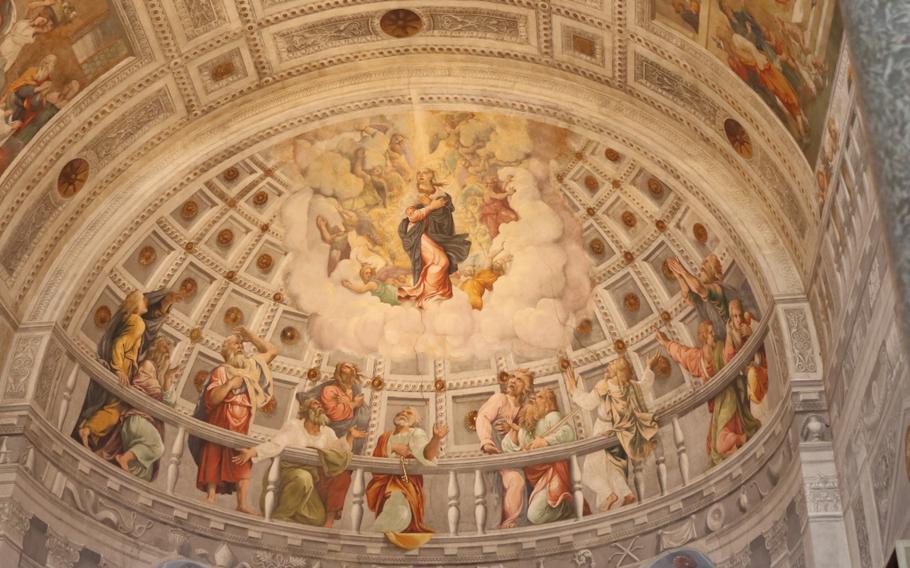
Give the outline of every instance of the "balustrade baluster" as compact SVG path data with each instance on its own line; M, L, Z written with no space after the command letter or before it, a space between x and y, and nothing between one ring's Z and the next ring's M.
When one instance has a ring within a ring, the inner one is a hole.
M268 472L266 489L264 499L264 513L266 521L270 521L276 505L278 483L280 475L280 468L281 458L280 455L272 458Z
M80 368L77 364L70 373L64 387L58 412L57 423L58 429L62 429L67 415L72 395Z
M584 512L584 501L582 471L577 454L573 454L570 459L570 472L572 484L574 501L575 515L577 519L582 519Z
M186 434L185 427L179 426L168 458L167 479L167 494L173 494L178 480L180 462L186 446Z
M643 472L643 463L640 461L632 461L633 477L633 481L635 488L635 490L638 500L641 501L645 498L645 484Z
M364 484L364 472L362 468L356 468L353 473L352 488L352 508L351 512L352 528L355 533L361 532L361 525L364 513L364 493L365 489Z
M658 439L658 443L655 452L655 457L657 469L657 475L660 493L661 496L666 495L668 490L667 471L665 452L663 447L662 440Z
M475 517L475 521L478 534L485 534L485 529L487 513L486 508L486 489L482 470L475 470L474 477Z
M457 534L460 515L459 501L460 493L456 472L450 470L448 482L448 522L449 532L453 535Z
M674 440L678 457L680 473L683 485L687 485L689 481L689 462L686 449L684 435L677 416L673 416L672 421Z

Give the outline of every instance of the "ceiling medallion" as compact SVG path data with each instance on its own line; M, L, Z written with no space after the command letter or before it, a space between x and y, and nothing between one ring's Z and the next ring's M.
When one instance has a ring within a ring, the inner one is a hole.
M611 148L607 148L604 153L605 157L612 162L616 162L620 160L621 156L616 150Z
M157 252L153 246L148 245L139 250L137 261L140 265L145 266L151 265L157 258Z
M625 251L623 254L623 258L624 260L627 264L631 264L635 259L635 257L633 253L629 251Z
M638 312L641 306L641 302L639 297L634 293L627 293L623 299L623 307L629 312Z
M268 223L264 223L260 225L260 228L261 232L265 233L266 232L269 230L270 226Z
M556 178L558 182L563 182L565 178L565 175L563 174L558 174L557 173Z
M283 294L280 292L275 292L272 297L273 301L278 302L278 303L283 302L284 298Z
M672 318L671 314L667 311L662 311L660 315L660 319L665 323L669 323L670 322Z
M668 263L669 259L665 259L661 265L661 271L664 277L669 280L675 280L675 273L671 269Z
M190 339L193 343L197 343L201 340L203 335L201 328L196 327L191 330L189 335Z
M244 320L244 315L242 311L237 307L232 306L225 311L223 319L224 323L230 326L234 326L242 324Z
M223 247L227 247L231 245L234 239L234 235L232 230L228 228L223 228L218 234L216 239L219 246Z
M256 261L257 268L263 272L268 272L271 268L273 264L273 260L270 254L264 253L259 256Z
M390 36L401 39L413 36L420 32L423 26L423 21L417 13L407 9L394 9L385 13L380 20L380 26L383 31Z
M592 207L588 207L586 210L586 213L590 216L594 217L597 213L596 209Z
M464 426L467 431L472 432L476 432L476 422L478 415L478 410L471 410L465 415L464 422Z
M665 232L667 229L667 225L665 221L661 219L658 219L655 223L656 228L661 232Z
M614 341L614 349L616 352L620 352L620 353L625 351L627 347L625 342L621 339L618 339Z
M753 155L753 149L750 137L743 126L734 119L730 118L724 121L724 131L729 142L736 152L742 157L746 159L751 159Z
M216 82L226 79L235 73L235 64L231 61L225 61L214 66L210 73L211 79Z
M197 283L194 278L188 277L182 281L180 285L180 289L184 294L185 298L190 298L196 294L198 288Z
M559 361L560 369L564 371L570 369L572 365L570 360L566 357L561 357Z
M80 191L87 181L89 176L90 167L88 162L81 158L76 158L65 164L58 175L57 188L60 195L66 198L72 197Z
M635 216L632 212L627 210L622 213L621 218L624 225L630 229L635 227L637 223L637 220Z
M663 194L664 190L663 185L660 181L655 178L651 177L647 183L648 188L651 194L655 197L659 197Z
M576 333L580 335L589 335L593 330L593 321L589 318L585 318L579 322L575 329Z
M654 365L654 372L657 377L661 378L665 378L669 377L672 373L672 369L670 361L665 355L659 355Z
M584 153L579 151L574 154L575 159L579 161L583 160L585 156L585 154Z
M197 215L199 210L199 206L194 200L190 199L183 203L180 210L180 215L183 219L188 221L194 219Z
M699 223L695 223L692 229L694 238L700 243L703 244L707 243L708 239L708 233L707 229L703 225Z
M230 199L227 199L225 203L226 203L227 207L231 208L235 208L237 204L237 200L233 198L228 198Z
M283 344L290 345L296 343L300 336L299 331L295 327L291 326L287 326L281 330L280 335L281 340Z
M223 174L223 178L227 181L232 182L239 178L240 173L237 167L229 167Z
M373 390L382 390L385 385L384 380L380 376L376 376L372 378L370 383Z
M98 328L103 328L110 322L112 315L111 311L109 307L105 305L101 305L95 310L94 317L94 325Z
M232 270L225 273L225 278L230 281L234 280L236 276L236 272Z
M320 373L318 367L313 367L308 369L306 373L306 378L310 381L315 381L319 379Z
M584 184L587 189L593 192L595 192L600 188L600 184L596 177L592 175L587 175L584 179Z
M192 252L195 251L196 246L194 242L190 241L189 241L184 245L184 249L188 252Z
M201 392L203 385L207 379L209 375L208 371L204 370L199 370L194 376L193 382L195 389L196 387L197 392Z
M446 389L446 384L445 380L441 379L436 379L434 382L434 388L436 392L444 392Z
M620 180L618 179L614 179L611 181L611 185L614 189L618 189L620 188L622 184Z
M604 254L606 249L605 244L601 238L595 238L590 241L589 245L590 251L599 256Z
M254 195L252 200L253 204L260 207L265 205L268 202L269 196L268 192L264 191L259 191Z

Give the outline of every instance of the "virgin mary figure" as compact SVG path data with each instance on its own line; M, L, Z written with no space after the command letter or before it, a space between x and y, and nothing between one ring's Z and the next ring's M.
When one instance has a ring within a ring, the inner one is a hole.
M467 234L455 234L454 209L450 195L441 190L442 184L435 181L435 171L424 169L417 172L418 202L407 208L398 230L404 250L408 254L412 264L413 286L398 288L399 301L412 300L422 309L429 300L444 300L452 297L452 286L450 275L458 270L458 264L467 258L471 244Z

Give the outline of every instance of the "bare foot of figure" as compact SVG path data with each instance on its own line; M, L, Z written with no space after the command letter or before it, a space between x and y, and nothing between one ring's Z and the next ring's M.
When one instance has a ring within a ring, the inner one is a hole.
M250 508L246 505L238 505L236 508L237 511L243 513L249 514L255 516L260 516L260 514L256 511Z
M89 436L90 432L88 428L80 428L79 431L79 435L81 439L83 445L87 448L89 448Z
M634 495L630 494L629 493L623 500L622 504L623 506L632 504L636 502L636 499Z
M323 526L326 528L331 528L333 527L334 519L335 521L334 516L329 515L331 516L328 516Z
M610 510L615 506L619 499L618 495L614 493L611 493L601 507L601 512L606 512Z
M502 523L500 526L501 529L513 529L517 527L517 522L514 520L510 520Z
M120 467L124 470L129 472L129 464L131 460L127 454L120 454L115 456L115 460Z
M207 494L206 499L208 503L213 504L215 503L216 496L215 489L216 488L212 487L207 490Z

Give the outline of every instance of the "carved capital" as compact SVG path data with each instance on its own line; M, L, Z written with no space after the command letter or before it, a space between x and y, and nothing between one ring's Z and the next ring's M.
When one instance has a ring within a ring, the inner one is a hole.
M47 537L47 547L48 551L47 558L47 568L72 568L79 559L80 555L81 547L74 544L64 537L50 530Z
M18 545L21 545L23 539L30 525L32 515L26 511L15 501L10 500L0 503L0 523L4 534Z

